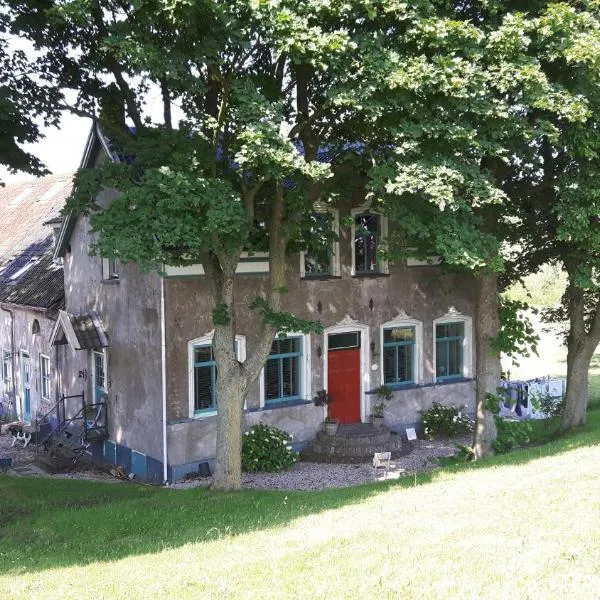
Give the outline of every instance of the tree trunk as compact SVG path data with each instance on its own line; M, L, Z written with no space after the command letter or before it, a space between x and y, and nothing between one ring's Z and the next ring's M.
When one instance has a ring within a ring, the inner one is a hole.
M205 265L212 283L215 304L224 314L212 316L215 328L213 344L217 369L217 429L216 464L212 488L220 490L240 489L241 485L241 462L243 411L244 403L250 386L258 377L270 352L277 330L263 320L258 338L244 365L238 361L235 352L236 315L234 294L236 281L235 273L239 258L239 253L236 257L220 256L218 261L214 255ZM286 281L285 252L287 241L281 230L284 214L283 185L278 182L271 212L269 250L269 272L270 288L267 299L269 309L277 313L281 307L281 293Z
M583 352L573 352L570 347L568 350L567 385L564 410L562 415L561 422L559 429L560 433L572 430L585 424L588 399L588 373L591 356Z
M236 489L241 488L241 459L242 441L243 407L250 383L246 377L237 369L237 373L232 373L219 371L217 375L217 396L219 400L217 416L216 466L212 488L221 490Z
M566 263L565 266L569 276L569 284L567 290L568 301L569 331L567 341L567 388L564 409L559 429L561 433L574 429L585 424L588 399L588 374L590 361L600 339L600 303L596 299L597 304L592 319L588 322L589 326L586 330L586 298L584 290L576 285L575 281L577 276L577 264Z
M498 434L493 414L488 408L487 401L488 395L496 396L501 374L500 353L493 346L493 342L500 332L499 299L496 274L488 273L478 276L476 287L475 325L476 335L476 419L473 446L474 460L493 454L492 444Z

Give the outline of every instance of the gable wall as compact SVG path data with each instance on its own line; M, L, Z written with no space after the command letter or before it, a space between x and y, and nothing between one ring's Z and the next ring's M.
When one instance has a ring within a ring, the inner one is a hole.
M64 263L65 279L66 311L73 313L96 310L102 320L109 339L109 346L107 350L108 418L110 438L119 444L158 458L162 457L162 411L160 341L160 277L155 274L143 274L137 266L119 264L120 277L118 281L102 281L102 258L89 255L89 246L94 241L86 218L78 218L70 240L71 251L66 254ZM92 373L91 352L81 350L73 353L70 346L61 346L63 387L66 394L79 394L83 389L88 398L92 397Z

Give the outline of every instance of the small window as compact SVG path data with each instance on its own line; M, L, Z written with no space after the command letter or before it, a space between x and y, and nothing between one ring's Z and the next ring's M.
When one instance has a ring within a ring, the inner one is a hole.
M356 274L375 273L380 271L377 253L381 233L380 230L380 216L376 214L363 214L354 215L354 270Z
M441 380L462 377L464 373L464 356L465 324L461 321L436 324L436 379Z
M93 351L92 355L93 365L93 395L95 403L99 403L104 401L107 393L106 366L106 356L104 352Z
M217 370L212 345L202 345L194 347L193 369L194 385L194 414L216 410L216 384Z
M40 380L41 398L44 400L50 400L51 396L51 383L50 360L48 357L41 355L40 358Z
M39 257L31 258L15 272L8 278L12 281L15 281L29 270L39 261Z
M302 374L303 337L276 338L272 345L271 352L267 359L264 371L264 381L265 404L281 401L289 401L301 398Z
M333 275L333 243L332 236L334 216L330 213L322 213L312 212L309 217L311 222L310 233L310 238L308 241L308 248L304 254L304 277Z
M360 332L347 332L349 333L331 334L328 337L328 351L355 348L360 348Z
M119 278L118 264L116 259L103 258L102 263L103 275L102 273L103 280L118 280Z
M212 335L203 337L188 344L190 360L190 411L193 416L208 416L215 413L217 409L217 396L216 392L217 376L217 368L212 343ZM236 336L235 345L236 356L242 363L245 359L245 341L243 336Z
M13 371L12 358L11 353L7 350L3 350L2 355L2 378L3 382L4 392L6 394L13 391Z
M400 326L396 327L383 329L383 371L385 384L405 384L414 383L415 379L415 350L416 336L415 327L409 326Z

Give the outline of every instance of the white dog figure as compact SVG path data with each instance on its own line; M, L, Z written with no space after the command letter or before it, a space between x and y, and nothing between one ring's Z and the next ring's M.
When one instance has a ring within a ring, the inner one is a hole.
M15 446L16 442L19 441L23 442L23 447L26 448L32 437L30 432L25 432L21 426L14 425L8 428L8 432L12 435L13 439L11 446L11 448Z

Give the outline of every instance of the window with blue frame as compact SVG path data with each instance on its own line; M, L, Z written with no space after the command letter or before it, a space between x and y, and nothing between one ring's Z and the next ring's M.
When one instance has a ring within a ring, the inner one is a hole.
M454 378L463 377L464 353L465 327L464 322L436 323L436 380L441 381Z
M303 342L303 337L275 338L266 362L264 374L265 382L264 388L265 404L276 402L296 400L301 398Z
M213 351L212 342L209 338L205 338L192 346L190 356L193 387L191 391L193 406L193 416L199 416L214 413L217 408L217 400L216 391L217 373L216 362ZM235 350L238 360L245 361L245 345L240 335L235 341Z
M216 381L217 373L212 344L194 346L193 353L193 368L194 388L193 392L194 408L194 414L200 414L204 412L211 412L216 410Z
M399 326L383 329L383 362L384 384L390 385L399 384L407 384L414 383L415 362L415 327L411 326Z

